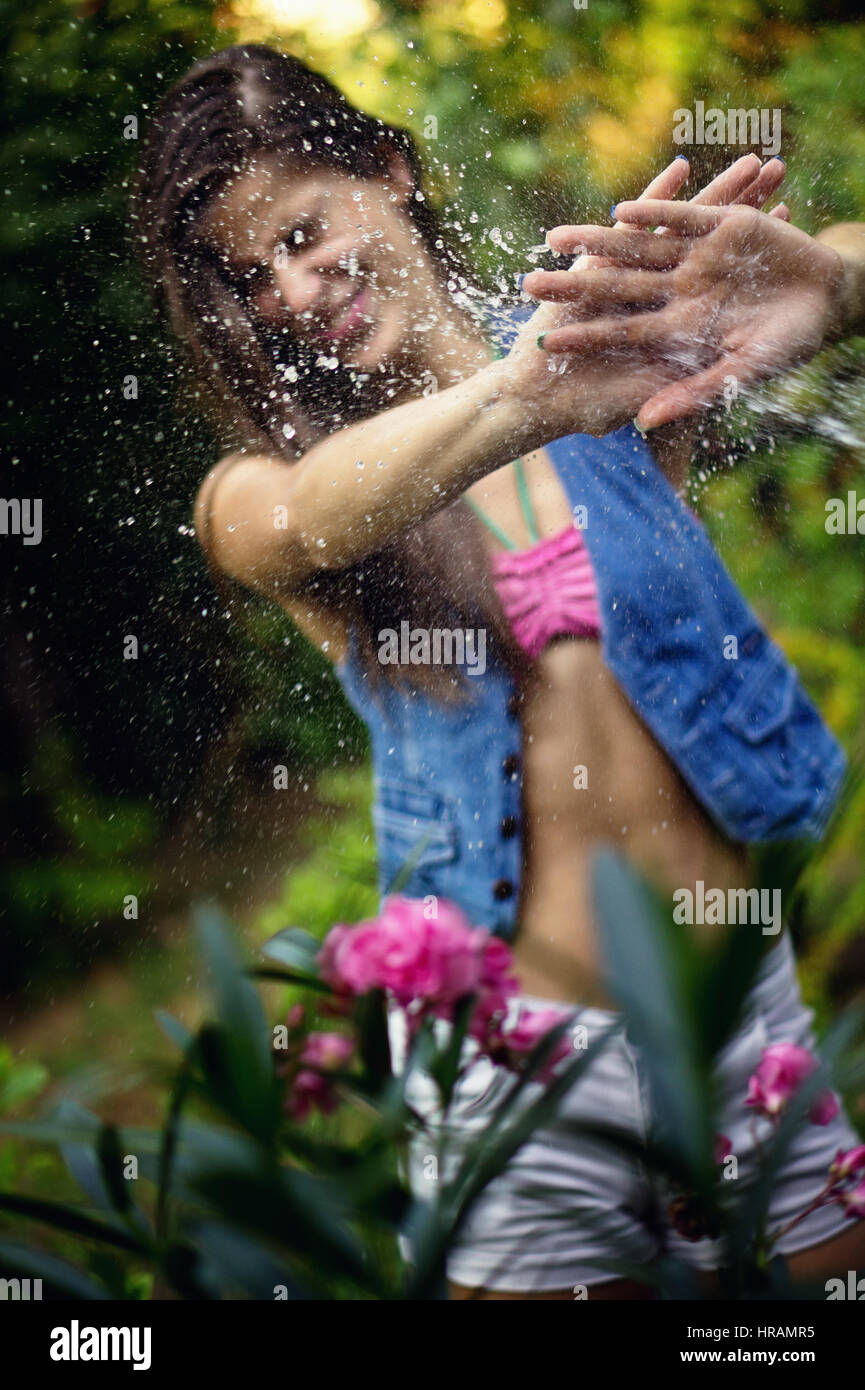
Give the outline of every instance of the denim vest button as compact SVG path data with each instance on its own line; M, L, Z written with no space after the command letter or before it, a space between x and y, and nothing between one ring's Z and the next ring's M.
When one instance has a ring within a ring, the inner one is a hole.
M516 834L517 826L517 820L515 816L511 815L507 815L500 821L500 830L502 837L506 839L511 838Z
M504 773L509 777L513 775L519 770L520 764L520 759L518 754L510 753L504 760L502 765Z
M493 896L497 901L503 901L511 898L514 890L514 886L511 880L505 879L499 879L494 882L492 890Z

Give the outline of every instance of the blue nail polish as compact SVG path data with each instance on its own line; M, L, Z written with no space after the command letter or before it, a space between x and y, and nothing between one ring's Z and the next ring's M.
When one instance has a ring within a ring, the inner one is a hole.
M783 165L783 167L786 168L786 161L781 158L781 157L776 155L772 158Z
M518 291L521 291L523 283L526 277L526 273L516 275L516 286Z
M610 214L615 220L616 210L616 204L612 204L610 207Z
M688 157L683 154L678 154L675 158L678 160L683 160L687 161Z
M544 332L537 337L536 342L538 348L544 351L544 339L546 335Z

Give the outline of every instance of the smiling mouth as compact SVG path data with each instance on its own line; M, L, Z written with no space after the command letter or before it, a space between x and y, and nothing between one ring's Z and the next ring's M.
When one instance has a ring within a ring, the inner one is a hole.
M323 336L330 342L343 341L360 327L369 301L369 293L365 287L361 287L349 301L345 309L329 329L324 331Z

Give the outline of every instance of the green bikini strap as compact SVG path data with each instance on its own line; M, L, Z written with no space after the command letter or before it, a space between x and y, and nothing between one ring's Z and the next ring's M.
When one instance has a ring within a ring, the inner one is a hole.
M540 538L537 528L535 516L531 502L524 469L524 462L521 456L514 463L519 497L523 513L532 543L535 544L539 542Z
M538 543L540 539L532 506L529 495L523 460L519 458L514 463L519 499L532 544ZM479 518L506 548L515 552L518 548L496 523L491 520L474 501L464 494L464 500Z
M495 522L490 519L474 501L464 494L463 499L472 510L487 527L508 550L515 551L517 547Z

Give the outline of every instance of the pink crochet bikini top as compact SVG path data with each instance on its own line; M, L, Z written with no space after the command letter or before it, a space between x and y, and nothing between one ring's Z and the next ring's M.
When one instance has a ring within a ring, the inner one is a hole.
M506 536L467 496L470 507L509 549L492 557L492 569L495 585L516 640L531 659L535 659L555 635L567 635L592 638L600 637L601 625L594 572L582 532L572 525L554 536L537 540L526 550L517 550ZM530 533L536 536L537 531L520 459L515 465L519 495Z
M496 554L492 561L494 582L515 637L530 658L535 659L554 636L563 634L594 638L600 637L601 627L594 572L582 533L572 525L561 533L539 541L527 549Z

